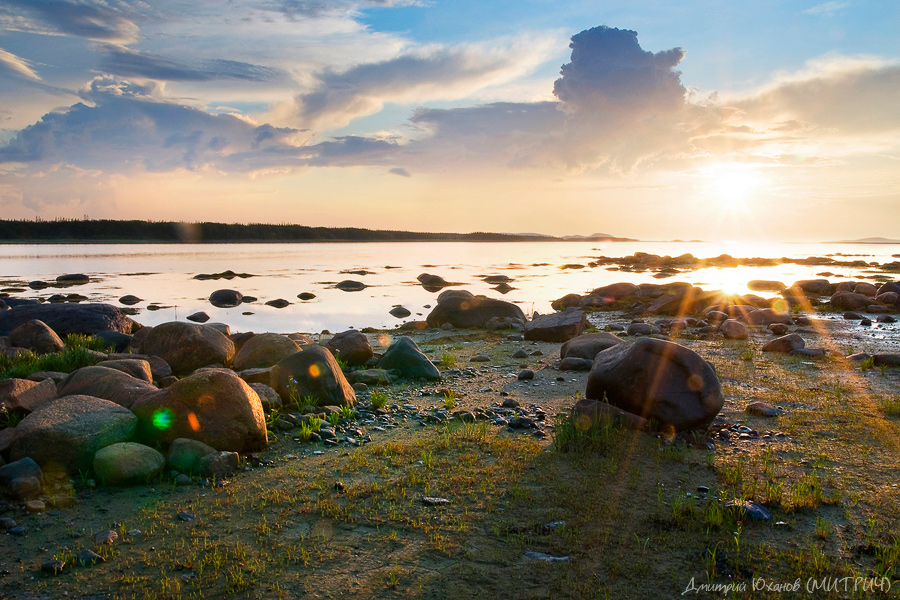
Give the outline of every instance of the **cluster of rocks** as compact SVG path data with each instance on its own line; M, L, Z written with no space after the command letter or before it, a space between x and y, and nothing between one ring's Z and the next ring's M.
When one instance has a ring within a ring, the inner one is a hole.
M401 379L439 380L441 373L410 338L398 337L382 355L376 355L366 336L355 330L339 333L321 347L300 334L231 334L227 326L174 322L143 328L109 305L48 306L25 304L6 311L0 324L0 349L11 355L27 352L43 354L65 351L65 343L48 321L67 333L114 334L122 352L86 352L94 364L66 373L37 372L26 378L0 379L0 402L11 426L0 429L0 467L16 472L27 465L27 482L12 476L1 479L0 491L24 502L46 495L47 470L69 476L93 471L101 484L119 486L150 482L166 469L174 477L222 477L236 469L239 454L260 450L269 443L264 411L288 404L320 411L325 407L353 406L356 395L336 357L348 368L358 390L367 384ZM34 308L47 320L21 320L34 316Z

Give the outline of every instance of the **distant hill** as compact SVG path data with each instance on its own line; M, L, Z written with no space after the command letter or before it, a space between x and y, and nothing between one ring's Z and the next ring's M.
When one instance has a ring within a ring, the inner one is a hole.
M357 228L312 227L293 224L233 224L209 222L195 222L191 223L167 221L54 219L56 220L0 220L0 242L89 242L100 243L129 242L201 243L244 242L332 242L365 241L565 241L569 239L539 234L514 234L483 232L461 233L416 232ZM577 239L594 240L599 238L591 236ZM601 239L626 240L605 236Z
M900 240L881 237L869 237L853 240L845 240L826 242L826 243L871 244L900 244Z

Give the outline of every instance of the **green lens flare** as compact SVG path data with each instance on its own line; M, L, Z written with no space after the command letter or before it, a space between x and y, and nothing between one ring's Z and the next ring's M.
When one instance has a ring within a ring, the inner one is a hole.
M159 430L166 430L172 425L173 417L173 413L169 408L156 411L153 415L152 420L153 426Z

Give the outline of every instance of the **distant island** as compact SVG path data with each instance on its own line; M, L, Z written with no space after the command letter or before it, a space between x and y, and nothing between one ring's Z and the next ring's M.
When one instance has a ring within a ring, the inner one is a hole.
M267 224L263 223L237 224L210 222L180 222L170 221L66 219L37 220L0 220L0 243L52 242L57 243L75 242L102 243L238 243L305 242L465 241L469 242L582 241L638 241L604 234L559 237L540 234L514 234L483 232L461 233L438 233L385 230L345 227L313 227L294 224Z
M825 243L867 244L900 244L900 240L881 237L869 237L853 240L843 240L828 242Z

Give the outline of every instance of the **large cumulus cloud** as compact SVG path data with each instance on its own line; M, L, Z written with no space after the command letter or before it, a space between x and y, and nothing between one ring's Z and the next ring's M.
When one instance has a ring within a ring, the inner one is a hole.
M139 171L199 170L207 168L245 171L285 164L301 165L295 157L306 136L296 129L257 125L239 116L210 114L202 110L173 102L164 97L164 88L156 83L137 83L110 77L97 77L81 91L82 98L93 105L79 103L62 112L46 114L41 121L20 131L8 144L0 149L0 162L15 163L64 164L116 173Z

